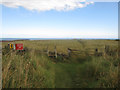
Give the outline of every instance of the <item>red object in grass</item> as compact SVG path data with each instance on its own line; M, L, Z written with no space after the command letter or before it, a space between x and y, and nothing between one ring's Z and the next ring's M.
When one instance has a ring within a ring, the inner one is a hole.
M23 50L23 44L15 44L16 50Z

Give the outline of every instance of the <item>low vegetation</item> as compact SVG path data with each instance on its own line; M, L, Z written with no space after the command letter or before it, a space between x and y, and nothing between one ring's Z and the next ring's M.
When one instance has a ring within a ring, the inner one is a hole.
M118 80L118 73L119 63L118 52L120 52L118 48L118 41L112 40L39 40L33 41L28 40L24 41L15 41L11 43L24 43L25 53L21 54L19 51L15 51L10 49L6 47L8 43L9 42L3 42L2 47L2 77L2 87L5 88L35 88L117 88L119 87ZM56 47L57 53L57 57L52 57L48 56L48 52L46 51L53 52L54 52L54 47ZM69 54L68 49L69 47L72 51Z

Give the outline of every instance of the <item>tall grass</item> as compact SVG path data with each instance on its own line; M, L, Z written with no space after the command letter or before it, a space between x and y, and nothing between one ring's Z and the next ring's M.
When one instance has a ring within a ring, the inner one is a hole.
M54 87L54 68L50 67L52 62L50 62L46 56L42 55L36 56L37 55L31 56L32 53L33 55L33 52L27 53L23 56L17 55L16 56L15 52L12 52L11 55L7 56L3 56L3 88L6 87L24 87L22 88L26 87L30 88L30 87L34 88L34 87L38 88L43 87Z
M13 88L42 88L82 88L86 88L86 87L90 88L94 87L95 88L114 88L118 87L118 75L119 59L117 56L117 52L112 56L107 55L98 57L90 54L92 53L90 52L94 52L95 49L98 48L100 53L101 52L105 53L104 48L105 45L109 45L112 51L114 52L114 50L118 49L118 42L116 41L110 40L112 41L106 40L42 40L38 41L17 41L13 43L23 43L25 48L26 46L28 49L24 55L17 54L16 55L17 51L7 50L9 49L3 49L3 50L4 55L2 57L2 83L3 88L8 88L6 87ZM58 58L52 58L48 57L46 53L44 52L47 48L51 51L55 51L54 50L55 45L57 47L57 51L59 54L62 53L66 55L68 54L67 49L68 48L79 50L80 51L73 52L71 56L67 58L61 57L63 56L58 56ZM6 42L1 46L4 48L7 44Z

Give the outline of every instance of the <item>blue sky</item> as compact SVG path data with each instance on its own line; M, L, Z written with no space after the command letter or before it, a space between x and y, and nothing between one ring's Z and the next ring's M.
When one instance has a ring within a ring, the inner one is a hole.
M35 10L31 10L28 8L20 6L18 8L10 7L2 5L2 37L5 38L118 38L118 3L116 2L95 2L94 4L90 4L80 8L75 8L71 10L54 10L56 9L44 10L42 12L41 8L39 11Z

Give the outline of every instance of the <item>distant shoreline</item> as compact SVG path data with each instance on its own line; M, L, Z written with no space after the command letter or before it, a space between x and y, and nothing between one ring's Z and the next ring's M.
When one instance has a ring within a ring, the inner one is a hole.
M115 40L120 41L120 39L113 39L99 38L0 38L0 42L8 42L19 41L32 40Z

